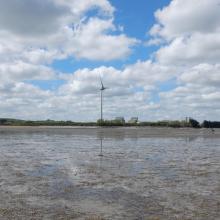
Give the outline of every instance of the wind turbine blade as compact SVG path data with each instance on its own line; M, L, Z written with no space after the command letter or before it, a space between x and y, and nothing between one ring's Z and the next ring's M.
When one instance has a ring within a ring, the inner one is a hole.
M100 80L102 88L104 88L104 87L101 76L100 75Z

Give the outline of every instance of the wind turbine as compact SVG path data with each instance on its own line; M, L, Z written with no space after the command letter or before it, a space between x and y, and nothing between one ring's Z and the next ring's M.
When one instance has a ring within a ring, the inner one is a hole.
M100 80L101 86L100 90L101 94L101 124L102 126L103 118L103 91L107 89L107 87L104 87L101 76L100 75Z

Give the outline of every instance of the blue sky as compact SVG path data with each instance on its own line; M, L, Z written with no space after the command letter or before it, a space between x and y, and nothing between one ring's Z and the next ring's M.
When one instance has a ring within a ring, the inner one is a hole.
M71 0L67 1L51 0L23 0L27 2L9 0L0 2L0 77L1 81L0 90L0 113L1 117L8 117L30 119L49 119L83 121L96 121L99 117L100 110L99 77L102 76L104 84L109 88L104 95L104 117L109 119L123 115L127 120L131 117L138 117L142 120L184 119L186 117L193 117L199 120L215 120L219 119L220 75L220 25L219 0L183 0L141 0L135 1L119 0Z
M136 38L143 42L147 41L150 37L148 32L155 22L154 12L158 9L162 8L169 4L170 0L148 0L150 1L142 0L137 1L139 2L133 0L129 1L123 0L118 1L116 0L110 0L111 4L115 7L114 22L117 26L123 26L124 32L127 36ZM72 57L67 59L61 60L55 60L52 65L52 67L60 71L71 73L77 70L77 69L86 67L91 68L99 67L100 65L113 66L117 68L123 68L124 65L135 63L138 60L145 60L151 57L152 53L158 48L155 46L148 46L150 47L143 46L143 43L139 43L141 44L137 45L130 56L123 59L105 62L102 61L96 62L84 59L83 60L75 59Z

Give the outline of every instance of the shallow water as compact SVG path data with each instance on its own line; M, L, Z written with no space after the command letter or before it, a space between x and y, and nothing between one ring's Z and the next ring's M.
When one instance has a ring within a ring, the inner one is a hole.
M216 220L220 218L220 130L216 130L214 134L208 130L156 128L56 128L8 128L0 127L0 219L142 219L170 219Z

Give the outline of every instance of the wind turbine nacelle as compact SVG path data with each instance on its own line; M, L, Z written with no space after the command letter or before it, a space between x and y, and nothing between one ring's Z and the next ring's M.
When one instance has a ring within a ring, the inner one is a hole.
M103 91L108 88L103 87L99 90Z

